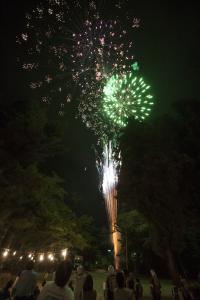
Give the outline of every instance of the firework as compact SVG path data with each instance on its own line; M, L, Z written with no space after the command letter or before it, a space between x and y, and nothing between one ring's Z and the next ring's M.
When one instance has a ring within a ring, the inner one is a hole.
M120 232L117 226L117 191L118 175L120 171L120 166L121 162L120 157L116 158L116 149L119 153L118 144L118 140L119 134L124 127L127 126L129 117L133 116L137 121L142 121L149 116L153 103L153 97L150 93L150 86L146 84L143 78L136 73L139 69L138 64L136 63L132 65L133 71L112 75L110 79L109 78L103 90L102 103L102 109L100 114L104 116L108 127L113 128L113 132L109 133L110 141L104 145L103 160L103 182L102 186L108 214L112 235L114 250L115 264L116 268L120 268L120 256L119 256L121 248L120 237ZM116 144L115 148L113 147L114 143Z
M82 116L85 114L82 110L85 98L89 101L102 95L102 89L106 79L111 76L114 72L122 72L129 66L133 59L133 50L132 31L139 27L139 19L130 17L124 11L123 16L123 23L118 16L123 10L119 1L113 1L105 6L104 1L86 1L46 0L41 3L30 13L26 13L26 24L24 30L17 38L17 42L20 47L20 53L25 53L19 56L18 60L22 68L26 73L30 88L36 92L44 102L51 103L49 102L59 103L60 111L64 111L65 105L71 102L77 96L82 102L79 109ZM112 10L112 20L108 16ZM107 15L104 13L108 11Z
M150 93L150 85L147 85L142 77L136 75L135 72L130 72L120 75L113 75L108 81L104 88L103 107L104 112L108 118L113 124L113 126L116 126L120 128L126 126L128 122L128 118L132 116L137 120L142 121L147 117L148 117L151 111L153 103L153 97Z
M131 71L131 66L134 61L133 48L134 44L133 37L133 31L139 27L139 19L127 15L127 9L123 10L120 1L107 1L107 6L101 1L85 1L45 0L30 13L26 15L26 27L21 35L17 37L17 42L24 51L24 57L20 57L19 61L23 69L27 73L30 87L39 94L42 101L49 103L59 103L59 113L63 114L66 104L71 102L76 96L79 100L78 111L85 124L93 130L98 137L104 149L101 162L102 186L113 240L115 257L115 265L119 269L119 261L117 257L120 251L119 232L117 228L117 187L120 158L116 159L115 141L117 145L116 133L122 126L121 122L126 122L127 109L119 116L112 102L115 98L120 103L125 103L128 99L116 98L120 92L115 84L115 94L111 97L110 90L117 80L124 79L127 73ZM110 118L112 114L116 115L114 119Z
M116 270L120 268L120 261L119 257L121 248L120 237L120 232L117 225L117 211L118 207L117 194L118 174L120 162L120 159L115 160L114 153L113 144L110 140L108 143L104 145L103 158L103 170L102 174L103 180L102 186L108 217L113 244L114 246L114 257Z
M96 19L92 20L86 20L84 23L82 32L78 34L74 34L74 43L73 47L74 53L73 58L74 58L73 78L81 83L82 87L90 87L91 79L98 83L112 76L113 72L124 72L131 64L134 58L133 53L133 43L129 36L131 32L126 30L118 19L105 21L101 19Z

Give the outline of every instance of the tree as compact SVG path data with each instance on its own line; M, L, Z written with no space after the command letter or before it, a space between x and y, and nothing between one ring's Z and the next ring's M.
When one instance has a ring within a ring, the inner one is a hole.
M15 103L2 109L2 113L0 133L0 159L1 163L0 172L0 215L1 247L13 246L19 248L55 247L68 246L72 246L82 249L88 245L87 235L83 236L83 232L81 226L81 222L77 220L75 215L66 204L66 192L63 187L64 183L57 175L49 171L44 172L47 159L63 151L62 140L62 135L63 131L59 129L59 124L48 119L46 109L35 103L29 101Z
M4 166L9 167L9 163L13 167L15 163L19 163L24 166L34 163L38 164L45 160L46 158L54 156L58 153L60 153L64 150L62 141L64 135L64 131L61 126L62 122L57 120L55 117L50 119L48 115L49 113L48 109L40 103L28 100L26 101L17 101L9 105L5 105L1 107L1 123L0 134L1 138L0 142L1 147L0 150L1 168Z
M133 208L135 208L143 214L151 226L152 244L153 249L160 255L167 260L169 271L175 284L180 285L176 256L184 250L186 240L185 238L188 226L193 226L191 220L195 220L196 226L198 221L197 214L197 210L199 213L199 205L197 202L200 193L197 181L199 175L199 171L197 167L199 164L199 154L196 153L199 148L199 130L200 126L199 119L200 106L198 101L188 102L176 104L176 108L171 115L165 116L147 123L139 124L133 121L127 129L122 141L122 165L120 193L122 198ZM197 227L195 230L197 236L198 232ZM192 141L193 148L190 147Z
M149 239L149 228L148 224L142 216L142 215L135 210L131 210L131 211L120 213L118 220L120 228L122 240L122 248L125 255L125 257L126 269L130 269L130 266L136 270L137 268L136 264L136 260L138 260L138 256L140 256L140 260L148 247Z

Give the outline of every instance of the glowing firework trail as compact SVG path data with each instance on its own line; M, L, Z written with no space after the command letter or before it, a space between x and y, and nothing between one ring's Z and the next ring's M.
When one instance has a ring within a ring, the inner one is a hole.
M112 236L112 240L114 247L114 255L115 265L116 269L120 269L120 261L119 257L121 248L120 239L120 233L117 227L117 189L118 177L119 161L114 160L114 155L111 141L110 140L108 144L104 146L103 159L103 185L102 183L104 197L105 199L106 206L109 222L111 232Z
M103 167L103 185L102 183L104 197L105 197L106 206L111 227L113 228L117 221L117 196L116 187L118 182L118 178L116 162L113 158L113 156L112 145L110 141L109 144L104 146L103 159L104 160Z
M153 103L153 97L149 92L150 86L146 84L143 78L136 75L134 71L111 76L103 90L104 96L102 100L102 109L108 121L115 129L116 135L128 124L128 118L133 116L140 121L142 121L149 116ZM103 157L104 161L103 168L103 191L105 199L111 229L114 248L115 265L118 270L120 267L120 256L119 258L121 247L120 238L120 232L117 226L117 193L118 173L121 165L120 157L116 159L111 140L104 148Z

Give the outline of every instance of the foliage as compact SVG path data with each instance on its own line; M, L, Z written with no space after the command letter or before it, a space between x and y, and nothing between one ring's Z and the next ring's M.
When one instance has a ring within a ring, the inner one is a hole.
M11 106L3 107L2 111L1 126L1 134L0 145L1 143L0 158L1 163L0 172L0 216L1 246L5 247L9 246L18 248L35 249L43 247L54 247L73 246L82 249L88 245L87 239L88 235L83 236L82 231L81 224L66 203L66 198L67 194L63 187L65 183L60 178L45 166L46 161L51 157L63 151L62 141L63 133L59 128L59 124L54 121L49 121L47 111L41 106L30 101L13 103Z
M121 197L132 209L135 208L145 216L151 226L152 246L154 250L162 256L166 258L166 249L170 248L172 252L180 254L188 245L187 241L189 232L193 227L193 245L198 245L200 228L198 215L200 211L198 198L200 193L198 181L199 176L200 146L199 140L200 134L199 130L200 126L199 119L200 105L198 101L178 102L172 114L155 120L150 123L139 124L133 121L127 129L121 145L122 149L122 161L121 184L119 188Z
M37 163L42 161L48 157L53 156L58 152L63 152L62 141L63 132L56 119L49 121L47 109L39 103L26 100L28 101L18 101L8 106L2 106L1 119L1 126L0 130L1 138L1 143L0 158L2 162L6 162L12 165L19 163L24 166L33 163Z
M130 237L131 236L129 243L131 243L133 251L141 251L142 248L146 246L147 248L149 241L148 242L149 236L149 226L147 222L142 215L135 210L130 211L122 213L119 216L119 224L120 228L125 235L126 231Z

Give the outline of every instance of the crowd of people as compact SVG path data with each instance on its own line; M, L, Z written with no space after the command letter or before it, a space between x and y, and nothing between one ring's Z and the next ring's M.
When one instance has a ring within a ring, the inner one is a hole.
M64 260L58 265L56 271L53 275L52 280L48 280L49 274L45 274L42 281L39 281L37 273L33 270L34 264L31 260L27 264L26 269L18 274L15 281L11 280L8 281L2 291L1 296L1 300L101 300L143 300L143 287L139 278L135 278L134 274L130 272L116 271L113 266L109 265L107 277L103 285L103 298L97 298L97 293L93 286L93 279L92 275L85 271L83 266L79 265L74 273L73 271L72 264L68 261ZM199 293L195 299L195 295L191 294L186 284L185 279L181 278L181 286L178 288L174 287L172 290L172 300L200 300ZM153 300L161 300L161 285L155 270L150 270L150 289Z

